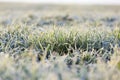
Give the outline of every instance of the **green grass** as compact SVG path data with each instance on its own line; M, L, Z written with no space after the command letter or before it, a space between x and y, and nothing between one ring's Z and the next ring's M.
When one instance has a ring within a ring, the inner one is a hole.
M48 8L44 8L43 5L34 7L31 4L31 9L25 8L26 5L23 6L24 9L17 7L22 10L18 11L14 6L16 5L11 5L13 11L9 11L9 7L5 4L3 10L0 10L0 18L1 16L0 23L0 80L119 80L120 76L120 30L119 19L120 11L118 7L109 6L105 8L103 7L84 7L78 8L78 6L70 7L72 6L52 6ZM12 24L9 24L11 20ZM59 11L63 10L63 12Z
M105 50L111 51L113 46L119 43L119 30L107 31L106 32L102 30L98 32L97 33L97 29L95 29L89 28L91 29L90 31L86 30L81 30L81 28L77 27L70 27L69 29L65 28L59 28L55 27L47 30L43 32L44 31L39 31L35 30L32 32L31 28L25 26L19 27L14 26L15 28L16 29L9 30L3 31L4 33L1 32L1 52L5 52L16 49L23 49L23 52L25 49L29 49L31 47L38 51L42 51L43 52L48 46L48 49L46 50L53 52L53 51L57 52L61 55L70 53L71 52L76 49L77 50L90 51L94 50L93 49L97 51L101 49L102 47Z
M2 65L0 68L0 75L2 79L7 80L15 80L19 78L21 80L31 79L32 80L40 79L45 80L50 78L54 80L59 79L63 80L76 79L84 80L101 79L106 80L106 78L118 79L119 75L119 56L119 51L117 46L119 42L119 36L120 32L119 29L111 30L107 30L105 31L101 29L101 31L97 31L97 28L89 28L89 30L83 30L82 28L78 27L70 27L69 29L64 27L59 28L57 27L51 27L50 29L46 29L46 31L44 31L32 30L32 27L22 26L15 25L13 29L8 28L2 31L0 36L1 42L0 46L1 46L1 58L2 63L0 63ZM115 58L112 60L113 55ZM115 63L111 62L114 61ZM106 70L109 69L111 70Z

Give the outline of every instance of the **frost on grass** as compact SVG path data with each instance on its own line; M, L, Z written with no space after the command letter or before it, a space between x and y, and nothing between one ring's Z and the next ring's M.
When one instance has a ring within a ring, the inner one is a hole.
M45 7L41 6L33 6L25 7L26 5L22 6L23 8L17 6L20 10L20 11L16 9L14 4L10 7L4 5L4 7L0 7L0 45L0 80L57 80L119 80L120 76L120 53L119 55L120 47L120 18L119 20L120 13L118 7L112 7L108 9L108 7L104 8L103 7L89 8L84 7L78 8L78 6L70 7L72 6L60 6L62 7L54 6ZM10 11L9 9L10 8L14 11ZM61 13L61 9L63 12ZM99 8L100 10L96 9Z
M9 28L7 28L1 32L0 41L1 39L1 45L0 43L1 49L0 57L1 62L0 64L1 66L0 71L1 79L7 79L12 80L21 79L19 80L26 79L33 79L31 80L39 79L43 79L45 80L50 78L54 80L59 80L57 79L66 80L72 79L79 80L90 80L97 79L95 80L104 79L102 80L111 79L118 79L120 74L119 69L119 46L117 46L119 42L119 30L108 30L104 31L101 27L101 31L97 31L97 29L92 28L88 28L92 30L91 31L87 30L87 29L83 31L83 29L78 27L70 27L69 29L65 28L52 27L47 29L44 32L39 30L32 27L22 26L14 26L14 29L9 30Z

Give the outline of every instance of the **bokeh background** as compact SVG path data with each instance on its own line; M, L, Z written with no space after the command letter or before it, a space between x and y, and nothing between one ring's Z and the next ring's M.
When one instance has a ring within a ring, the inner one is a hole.
M62 4L77 4L75 3L80 4L105 4L109 5L107 4L114 5L119 5L120 4L120 0L0 0L0 2L23 2L27 3L25 2L30 3L49 3Z

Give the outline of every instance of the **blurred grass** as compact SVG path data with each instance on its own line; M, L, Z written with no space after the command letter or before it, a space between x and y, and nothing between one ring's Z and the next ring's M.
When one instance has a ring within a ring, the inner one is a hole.
M0 39L1 42L0 47L1 51L0 56L1 63L0 64L0 78L3 80L24 80L28 79L33 80L37 80L41 79L44 80L48 79L57 80L61 79L62 80L71 80L69 79L76 80L78 79L83 80L94 80L92 79L98 80L100 79L105 80L107 79L118 80L120 75L119 68L119 37L120 32L119 28L115 28L114 30L109 29L105 30L102 27L100 31L98 31L98 28L93 28L83 29L83 27L77 27L77 26L67 28L67 27L55 27L48 28L44 31L41 31L37 29L33 29L33 27L22 26L18 25L14 25L14 29L13 27L9 27L5 29L2 29Z
M55 5L51 6L51 5L46 6L44 5L36 5L38 6L33 5L29 6L25 4L21 7L20 6L14 7L18 4L10 6L1 4L0 11L0 40L0 80L57 80L119 80L120 76L120 35L119 14L120 14L118 6L102 6L93 7L95 6L88 7L90 6L84 7L78 7L77 5L73 7L69 6L65 6L60 7ZM64 11L61 14L60 11Z

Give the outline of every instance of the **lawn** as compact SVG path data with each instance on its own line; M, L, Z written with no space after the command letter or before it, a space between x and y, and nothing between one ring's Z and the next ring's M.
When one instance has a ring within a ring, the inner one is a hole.
M26 4L0 3L0 60L0 80L119 80L120 76L120 11L119 6L92 6L88 5L84 6L74 5L65 5L31 4Z

